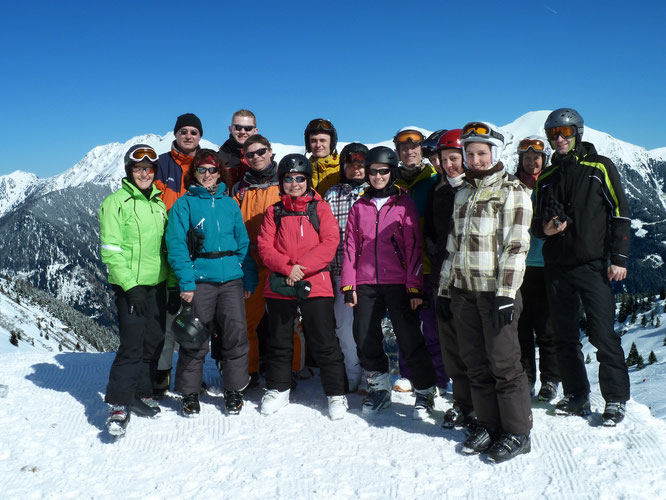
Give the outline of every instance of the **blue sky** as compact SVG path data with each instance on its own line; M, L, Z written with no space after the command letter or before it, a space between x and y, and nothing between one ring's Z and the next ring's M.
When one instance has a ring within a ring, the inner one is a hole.
M395 2L391 1L281 2L129 2L2 1L0 105L0 176L19 169L49 177L71 167L96 145L127 140L142 133L163 134L172 129L177 115L192 111L202 119L205 138L219 145L227 138L231 113L245 107L257 113L260 132L276 143L302 144L304 126L314 116L332 119L342 141L377 142L391 138L398 128L410 124L432 129L459 127L469 120L487 120L503 125L530 111L570 106L580 110L587 125L648 149L665 146L666 35L663 26L666 10L665 2L568 1L550 2Z

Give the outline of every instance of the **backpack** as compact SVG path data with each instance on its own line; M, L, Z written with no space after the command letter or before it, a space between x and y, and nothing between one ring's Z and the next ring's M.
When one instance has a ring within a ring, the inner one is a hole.
M319 233L320 222L317 210L318 200L312 200L307 203L306 211L293 211L295 212L286 211L281 201L274 204L274 220L276 227L276 233L280 226L282 217L291 216L306 216L309 221L317 233Z

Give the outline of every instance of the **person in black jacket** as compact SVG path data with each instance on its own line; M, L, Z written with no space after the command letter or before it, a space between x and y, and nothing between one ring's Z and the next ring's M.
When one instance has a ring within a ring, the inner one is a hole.
M617 169L610 159L598 154L592 143L582 142L583 120L576 110L562 107L549 115L544 126L549 141L554 151L550 168L539 177L536 189L535 212L532 229L534 235L545 239L543 250L548 297L556 338L557 356L565 397L555 406L558 414L583 416L590 413L589 391L590 387L581 348L578 313L580 300L585 311L590 342L597 350L600 389L606 403L603 415L605 425L613 426L624 418L626 401L630 398L628 373L620 338L614 332L614 299L610 281L621 281L627 276L626 263L629 251L630 212Z
M229 138L219 149L218 154L229 174L230 180L229 189L242 179L249 166L248 162L244 155L243 146L247 139L258 132L256 124L256 117L252 111L246 109L242 109L235 112L232 116L232 122L229 128Z

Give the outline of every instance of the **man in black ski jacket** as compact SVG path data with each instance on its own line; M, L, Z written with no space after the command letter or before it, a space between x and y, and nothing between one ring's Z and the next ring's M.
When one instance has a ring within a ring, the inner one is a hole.
M610 281L626 279L626 263L629 251L630 212L617 169L610 159L598 154L591 143L581 141L583 133L583 119L574 109L564 108L552 112L547 118L544 128L554 152L550 168L539 177L536 189L535 212L532 228L534 236L545 239L543 249L546 282L553 326L556 333L557 356L565 397L555 406L558 414L583 416L590 413L589 391L590 387L581 348L579 325L579 298L586 314L590 343L597 348L600 390L606 402L603 416L605 425L612 426L620 422L625 415L625 404L629 397L629 377L620 338L614 333L614 299Z
M230 174L230 183L229 188L233 187L238 181L242 180L245 173L249 167L248 162L244 155L243 146L247 139L258 132L256 124L256 118L253 112L244 108L235 112L232 116L232 122L229 128L229 139L219 148L218 155Z

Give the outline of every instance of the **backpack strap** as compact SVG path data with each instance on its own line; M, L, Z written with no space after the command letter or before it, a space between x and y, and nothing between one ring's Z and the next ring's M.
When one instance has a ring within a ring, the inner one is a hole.
M317 211L318 200L311 200L307 205L306 211L288 212L284 210L284 206L281 201L274 204L274 222L276 226L276 231L279 229L282 217L289 216L305 216L309 221L317 233L319 233L320 223L319 217Z

